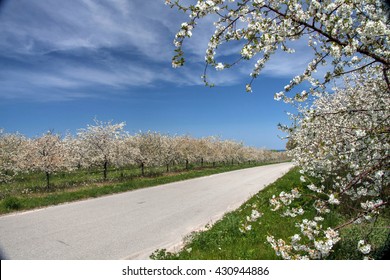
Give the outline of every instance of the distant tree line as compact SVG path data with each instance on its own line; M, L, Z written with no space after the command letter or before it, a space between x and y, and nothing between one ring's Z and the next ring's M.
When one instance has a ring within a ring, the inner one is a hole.
M17 173L40 172L45 173L47 186L49 189L51 175L57 173L97 167L102 170L102 179L107 179L109 167L122 168L137 165L141 169L141 173L144 177L146 167L164 167L168 172L174 164L185 164L187 170L191 163L206 164L227 163L262 162L288 159L286 153L245 146L239 142L221 139L213 136L197 139L187 135L181 136L173 136L150 131L131 135L124 130L125 122L119 123L105 122L94 120L94 124L79 130L75 136L69 134L64 137L50 131L39 137L33 138L28 138L18 133L6 133L0 129L0 182L9 182Z

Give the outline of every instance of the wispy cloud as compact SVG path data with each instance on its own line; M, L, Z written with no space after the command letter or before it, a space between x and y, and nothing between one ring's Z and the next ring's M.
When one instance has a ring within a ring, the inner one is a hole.
M200 77L203 72L204 53L209 38L213 31L212 19L207 19L194 30L194 37L187 42L186 49L189 62L184 68L177 70L171 68L170 63L174 48L172 42L180 23L186 20L186 16L166 7L163 0L131 0L100 1L84 0L70 0L64 1L50 0L38 1L20 0L6 2L0 14L0 62L2 66L0 70L0 98L18 98L42 100L67 100L92 96L103 87L106 94L123 90L127 87L152 87L162 83L181 85L197 85L202 84ZM263 73L274 76L288 76L297 69L297 64L303 64L302 56L295 56L294 61L278 55L267 67ZM218 85L230 85L246 81L251 68L246 65L235 71L210 72L210 79ZM239 47L224 50L223 55L239 54Z
M46 51L61 50L70 50L82 47L91 49L98 48L114 48L120 46L134 47L145 55L159 58L162 56L154 56L157 46L164 46L168 49L166 43L170 41L165 19L172 11L163 6L163 1L155 0L152 5L147 6L143 1L93 1L87 0L77 1L73 0L63 1L50 0L42 1L24 1L10 1L4 6L4 10L0 19L0 33L4 39L0 43L1 48L13 52L32 54L40 54Z
M47 90L51 89L58 94L57 98L62 99L62 95L81 97L85 95L69 94L69 92L90 92L99 86L106 86L115 89L128 86L149 86L156 81L176 81L181 74L162 75L163 72L171 71L170 60L172 54L173 28L178 26L179 20L175 21L175 13L166 7L163 1L156 0L152 3L138 0L134 1L117 0L113 1L56 1L52 0L40 1L23 1L8 1L0 15L0 60L3 66L0 70L0 84L4 86L0 94L0 98L35 97L39 98Z

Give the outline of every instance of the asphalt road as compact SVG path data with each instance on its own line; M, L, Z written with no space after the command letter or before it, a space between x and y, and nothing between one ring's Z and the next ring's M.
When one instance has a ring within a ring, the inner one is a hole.
M282 163L241 170L199 178L93 199L4 216L0 216L0 250L3 256L8 259L32 259L43 260L58 259L62 260L87 259L147 259L154 250L160 248L174 249L179 247L184 237L193 231L201 229L206 225L220 219L224 213L236 209L251 196L284 174L292 167L292 163Z

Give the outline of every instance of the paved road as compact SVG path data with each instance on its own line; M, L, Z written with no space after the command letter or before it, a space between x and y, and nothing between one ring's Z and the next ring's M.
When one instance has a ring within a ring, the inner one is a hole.
M149 188L77 202L22 213L0 216L0 249L6 258L13 259L147 259L156 248L168 248L173 249L179 245L184 237L193 231L203 228L207 223L214 222L223 216L225 212L238 208L241 204L264 187L278 178L292 167L292 163L282 163L230 172Z

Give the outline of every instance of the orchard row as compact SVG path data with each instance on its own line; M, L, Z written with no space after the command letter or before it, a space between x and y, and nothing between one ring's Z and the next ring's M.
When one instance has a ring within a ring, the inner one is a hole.
M214 165L221 162L228 163L258 162L284 160L288 159L285 153L245 146L237 141L223 140L217 137L194 138L189 136L172 136L155 132L138 133L132 136L124 130L125 123L103 122L96 120L94 124L79 130L76 136L66 135L65 137L49 132L39 137L32 139L27 138L20 134L0 133L0 182L9 182L17 173L42 172L46 175L47 187L50 187L50 176L58 172L71 171L78 169L97 168L102 169L102 178L107 179L109 167L122 168L137 165L141 170L141 175L145 174L144 167L151 167L164 166L168 172L173 164L184 164L188 170L190 163L198 163L203 166L206 162Z

